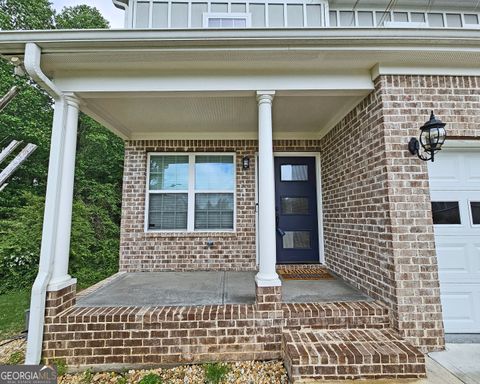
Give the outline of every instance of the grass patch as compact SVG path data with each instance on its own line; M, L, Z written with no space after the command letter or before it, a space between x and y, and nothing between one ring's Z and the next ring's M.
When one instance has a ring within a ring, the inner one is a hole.
M11 336L19 333L24 330L25 324L25 310L29 307L30 295L30 291L26 290L5 293L0 295L0 340L5 339Z

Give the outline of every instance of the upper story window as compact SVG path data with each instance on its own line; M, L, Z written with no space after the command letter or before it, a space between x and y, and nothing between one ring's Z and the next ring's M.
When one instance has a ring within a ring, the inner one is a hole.
M203 13L203 26L206 28L244 28L251 27L251 15L246 13Z

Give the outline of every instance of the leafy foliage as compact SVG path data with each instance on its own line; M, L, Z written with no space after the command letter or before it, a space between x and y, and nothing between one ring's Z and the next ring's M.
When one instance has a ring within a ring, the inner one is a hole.
M218 384L222 382L226 377L230 369L228 365L221 363L210 363L204 365L205 379L207 384Z
M65 7L60 14L55 17L56 27L58 29L87 29L108 28L110 27L109 22L105 20L101 14L96 8L85 5L81 5L73 7Z
M162 384L162 380L160 376L159 375L154 373L150 373L143 377L139 382L139 384Z
M19 169L9 181L9 185L0 194L0 294L7 291L31 286L37 272L39 258L50 145L51 128L53 115L53 103L49 96L27 78L16 77L10 64L0 59L0 95L5 94L12 85L19 85L21 92L0 115L0 148L13 139L36 144L38 148L25 164ZM80 287L88 286L116 272L118 265L119 235L122 175L123 169L123 141L86 115L81 114L79 120L72 230L70 273L78 278ZM65 8L57 15L48 0L0 0L0 28L5 30L22 29L65 29L108 28L109 24L96 8L84 5Z

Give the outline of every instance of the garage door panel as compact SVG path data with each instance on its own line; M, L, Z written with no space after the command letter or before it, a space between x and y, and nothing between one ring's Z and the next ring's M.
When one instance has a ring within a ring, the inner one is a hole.
M480 306L480 291L476 284L466 284L462 286L458 286L458 284L443 284L441 291L441 300L444 313L444 319L445 331L448 333L475 333L480 332L480 320L478 310Z
M439 155L434 163L429 163L429 172L431 192L432 208L439 273L441 297L444 317L445 331L452 333L480 333L480 229L479 220L480 210L478 202L480 202L480 149L470 150L445 150Z

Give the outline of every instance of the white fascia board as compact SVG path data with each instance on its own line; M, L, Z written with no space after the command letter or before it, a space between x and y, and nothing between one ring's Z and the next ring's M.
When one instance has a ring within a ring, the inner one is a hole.
M371 70L371 78L373 80L382 75L422 75L429 76L427 75L448 76L480 76L480 67L444 67L440 66L434 67L410 66L393 66L378 64Z
M217 76L211 74L203 75L177 75L160 74L149 76L143 73L138 76L133 76L129 73L115 75L106 73L105 75L87 77L80 74L68 74L68 77L56 77L55 82L62 89L69 92L87 93L102 92L218 92L226 92L255 91L259 89L274 89L278 91L310 91L320 92L331 91L338 95L344 90L347 96L353 91L367 92L375 88L368 72L359 73L287 75L283 74L273 75L253 75L248 73Z
M42 49L44 53L92 51L110 49L114 50L123 49L141 50L142 49L198 47L203 48L212 47L229 48L278 46L288 49L297 45L306 47L313 46L335 49L347 47L362 49L370 47L382 47L397 50L434 50L447 47L460 50L468 48L479 50L480 46L480 29L415 29L401 28L397 29L373 28L328 28L308 29L301 29L260 29L226 30L197 29L187 30L139 30L135 29L115 30L97 30L25 31L5 31L0 33L0 52L5 55L23 55L24 45L28 42L36 42Z

